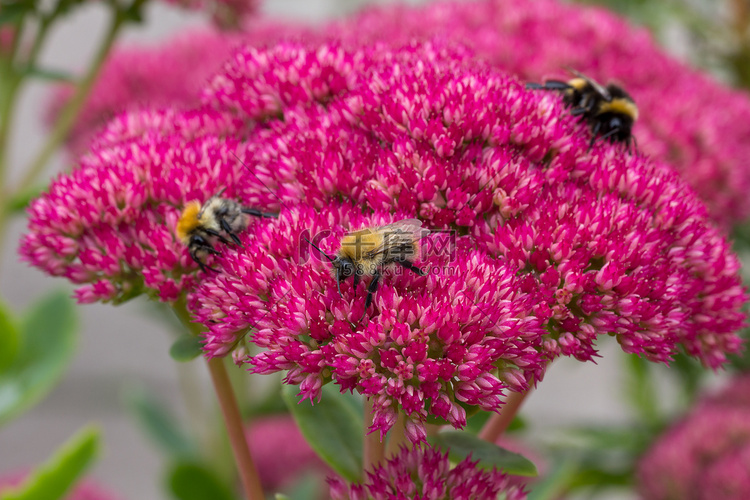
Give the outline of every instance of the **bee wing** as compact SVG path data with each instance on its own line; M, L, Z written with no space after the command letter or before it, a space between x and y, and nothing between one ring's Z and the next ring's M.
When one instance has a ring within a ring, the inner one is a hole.
M608 101L612 101L612 97L609 91L604 87L594 80L583 74L573 69L568 68L569 71L578 77L581 78L591 85L594 90L604 98Z
M415 242L425 236L430 231L422 228L422 221L415 219L406 219L378 227L373 229L373 232L381 233L384 237L381 244L368 253L374 256L390 250L404 247L413 246Z

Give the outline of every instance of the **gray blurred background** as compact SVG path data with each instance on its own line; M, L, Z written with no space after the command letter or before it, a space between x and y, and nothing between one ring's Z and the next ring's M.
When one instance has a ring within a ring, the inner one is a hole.
M166 499L160 480L163 469L162 455L147 440L122 402L123 391L129 386L145 385L180 416L186 413L180 394L178 371L187 369L194 377L191 383L204 389L207 411L211 411L212 397L202 359L195 360L186 367L177 365L167 353L174 338L166 325L155 319L144 302L136 301L123 306L91 305L78 307L81 324L80 344L73 364L62 381L42 403L0 430L0 475L39 463L77 430L89 422L98 422L104 430L105 453L92 472L93 478L125 499ZM556 361L539 387L528 399L522 412L532 427L589 422L614 422L627 420L628 414L620 400L622 355L616 343L608 340L601 349L604 362L598 365L566 359ZM43 52L42 65L74 70L85 66L104 30L106 18L103 7L93 2L67 19L52 35ZM49 278L19 262L14 249L26 223L16 219L4 246L0 274L1 291L13 308L22 309L50 289L70 288L64 280ZM11 165L19 169L28 162L43 143L45 131L40 119L49 100L48 84L32 83L23 95L12 140ZM120 44L154 45L185 28L205 25L205 16L171 7L164 2L155 1L148 4L145 24L128 28L122 35ZM326 0L277 0L265 3L263 9L267 14L316 22L353 11L363 2ZM49 172L50 176L63 164L64 158L57 158Z

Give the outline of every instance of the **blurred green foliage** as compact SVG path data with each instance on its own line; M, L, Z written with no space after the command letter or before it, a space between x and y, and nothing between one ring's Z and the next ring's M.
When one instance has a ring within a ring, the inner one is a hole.
M20 318L14 317L7 306L0 306L0 351L7 349L0 358L0 424L4 424L39 402L62 378L74 355L77 338L77 326L76 313L73 302L65 292L53 292L32 305Z
M750 89L750 3L746 0L663 0L658 2L646 0L576 0L580 3L600 5L624 15L637 24L645 26L669 49L675 49L675 43L679 43L679 54L687 56L692 64L712 71L718 76L741 88Z
M61 500L65 498L75 484L89 468L99 454L101 446L100 430L94 426L88 426L77 433L65 443L45 462L32 471L19 486L5 490L0 495L0 500Z
M291 385L283 385L282 396L303 435L314 451L334 470L349 481L359 481L362 470L363 446L362 430L364 423L360 401L354 396L342 393L332 384L324 385L322 399L313 405L310 401L301 401L298 396L299 388Z

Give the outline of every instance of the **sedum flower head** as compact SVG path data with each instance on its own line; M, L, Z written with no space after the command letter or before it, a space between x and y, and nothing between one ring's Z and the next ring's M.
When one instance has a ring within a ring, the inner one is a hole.
M335 22L326 29L327 34L354 45L377 42L399 44L414 39L428 40L439 37L465 44L473 50L477 58L528 81L539 81L546 78L570 79L564 68L574 68L603 83L610 81L619 82L636 101L640 114L634 130L639 149L653 158L674 166L707 204L714 218L725 226L742 221L750 215L750 199L746 195L750 185L750 123L746 118L750 113L750 100L745 92L732 90L670 57L655 44L645 29L636 29L607 10L551 0L520 2L513 0L441 1L418 6L392 5L370 8L352 18Z
M347 485L341 478L329 479L331 490L331 497L335 500L374 500L397 499L441 500L445 499L458 500L493 500L500 498L507 500L522 500L527 497L522 488L512 483L507 475L495 469L487 471L480 468L468 458L452 467L447 454L425 446L412 449L401 448L397 455L367 473L367 479L359 484Z
M221 272L207 276L190 300L197 320L208 326L205 349L210 356L226 356L244 336L266 350L257 356L235 356L259 374L288 369L287 383L299 384L304 398L318 399L322 385L332 380L344 390L354 390L372 397L376 415L373 430L388 431L399 408L411 416L406 430L414 441L422 440L426 418L439 416L459 428L465 424L464 404L497 411L507 390L523 391L542 377L546 363L560 354L590 361L596 354L594 343L599 335L614 335L625 351L666 363L679 347L715 368L740 347L735 332L745 320L740 308L745 298L737 273L739 264L693 192L668 168L616 145L598 144L589 152L589 131L569 114L556 95L526 91L522 82L474 61L466 48L434 42L409 44L397 49L380 45L353 51L335 43L315 46L287 43L266 49L248 48L237 53L204 93L204 103L263 124L247 139L244 161L254 173L239 178L246 200L263 208L278 195L279 219L260 222L241 235L243 247L228 248L215 262ZM389 272L383 279L371 308L364 313L364 284L355 295L351 281L342 283L341 298L329 262L306 244L305 237L333 255L345 233L407 218L417 218L433 233L423 240L420 265L429 275Z
M750 401L747 396L750 385L750 375L738 375L725 390L700 402L684 419L665 432L641 460L638 469L639 490L646 500L674 500L688 498L699 500L719 499L736 500L750 498Z
M241 168L232 154L240 148L237 140L224 136L229 129L235 130L239 123L231 117L208 110L197 110L181 113L170 111L145 111L122 115L110 123L98 138L91 152L83 158L74 170L53 180L47 192L33 202L29 209L29 231L22 237L20 249L22 259L53 276L63 276L80 286L74 293L80 302L110 301L121 302L145 291L163 301L175 300L183 290L191 288L197 281L193 271L196 267L174 235L174 228L182 208L190 200L204 200L235 181ZM226 194L236 197L237 191L230 187Z
M75 151L81 151L93 127L107 117L144 103L195 103L195 89L240 40L260 48L288 39L302 39L314 44L333 38L351 49L379 42L396 48L414 40L428 41L437 38L464 44L472 50L465 55L486 62L497 69L519 76L523 81L540 81L546 78L569 79L566 67L578 70L601 82L618 81L634 98L641 113L633 131L641 151L676 168L709 207L712 217L726 229L750 216L750 199L744 195L750 186L750 169L746 168L750 152L750 125L745 118L750 111L750 101L745 93L733 91L666 55L644 30L634 28L608 11L551 0L520 2L510 0L434 1L422 6L392 5L370 8L354 16L319 28L274 22L254 16L242 20L243 32L191 34L155 50L120 50L107 63L71 139ZM293 80L286 91L297 94Z
M240 34L202 30L183 34L158 47L139 47L117 48L107 57L96 83L90 93L67 139L67 145L75 156L86 151L94 134L112 119L126 110L132 111L157 107L178 106L193 106L199 102L200 90L210 76L221 67L222 62L231 54L232 49L242 38ZM69 85L62 85L55 88L48 112L48 122L54 122L65 104L73 97L74 89Z

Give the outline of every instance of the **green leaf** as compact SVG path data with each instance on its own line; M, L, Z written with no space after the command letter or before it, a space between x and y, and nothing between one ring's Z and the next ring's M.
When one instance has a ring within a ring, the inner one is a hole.
M285 384L282 390L282 396L302 433L310 445L322 459L338 473L350 481L356 481L360 479L363 451L363 430L364 426L362 414L356 406L356 399L350 395L340 393L333 385L329 384L323 387L323 394L320 402L312 406L309 401L299 402L297 394L299 388Z
M526 500L556 500L563 497L568 490L570 484L578 470L578 463L574 460L567 459L565 460L558 460L552 467L542 480L534 483Z
M8 1L4 1L0 3L0 26L16 22L25 14L34 10L34 3L27 1L12 2Z
M481 411L467 418L466 430L474 434L479 434L481 430L489 419L494 413L487 411ZM527 425L524 419L520 415L516 415L507 429L506 432L517 432L525 429Z
M31 67L26 69L25 75L29 77L47 81L72 83L76 81L75 76L67 72L60 70L40 68L41 67Z
M633 471L629 468L625 468L621 471L609 471L602 468L592 467L583 469L573 476L569 482L569 488L572 490L587 487L593 487L597 489L608 487L623 487L632 485L633 477Z
M699 394L702 380L709 372L697 360L683 353L676 353L674 360L670 365L669 373L679 379L682 392L682 402L685 407L691 406Z
M608 427L589 425L587 426L567 428L564 433L567 439L576 441L578 443L567 443L564 447L568 449L577 448L585 451L590 454L594 451L599 451L611 454L616 453L636 456L643 452L661 430L662 426L636 425L625 425Z
M18 213L24 211L33 200L40 196L40 194L48 188L47 184L39 184L30 187L18 193L15 193L7 202L6 207L10 213Z
M479 466L484 469L498 468L509 474L525 476L537 476L537 471L535 465L523 456L500 447L492 443L483 440L467 432L455 431L440 432L430 440L434 446L448 449L451 460L457 462L462 460L471 455L471 459L479 462Z
M197 449L190 437L183 432L178 422L158 400L144 388L129 388L125 394L126 406L130 409L143 429L152 441L167 455L175 459L185 459L197 456Z
M15 359L19 349L20 339L20 333L14 317L9 309L0 297L0 375L10 367Z
M654 423L660 421L660 410L657 396L654 387L654 383L651 362L648 361L635 355L630 354L625 356L627 378L625 391L629 402L640 418L649 423Z
M220 480L212 470L196 462L178 462L171 467L167 475L168 488L173 497L179 500L236 500L230 488Z
M34 405L59 381L73 357L77 338L76 320L74 305L65 292L54 292L30 307L20 322L19 328L21 345L13 363L0 376L0 424Z
M54 455L30 474L24 482L19 486L0 494L0 500L61 500L93 462L100 450L100 430L94 426L87 426L72 437L56 451Z
M294 482L288 494L279 493L275 494L276 500L315 500L321 498L321 491L329 491L321 475L311 474L306 474Z
M170 356L175 360L179 362L189 362L202 354L202 342L201 338L190 334L186 334L179 337L172 345L169 352Z

